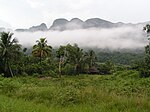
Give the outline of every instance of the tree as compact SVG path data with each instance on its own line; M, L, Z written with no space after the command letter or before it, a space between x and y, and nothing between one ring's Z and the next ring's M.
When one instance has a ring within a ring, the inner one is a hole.
M79 75L79 74L81 70L81 69L85 63L85 56L82 49L79 48L77 44L74 44L73 46L69 44L66 46L66 48L67 54L66 52L67 56L67 61L68 63L72 63L74 66L74 70L75 74Z
M12 39L13 33L7 32L9 33L5 32L2 32L0 36L0 52L2 61L4 68L3 67L4 72L4 76L7 77L13 77L13 72L11 66L11 64L13 60L17 60L20 53L21 45L17 44L18 43L17 39L13 38Z
M90 51L86 52L85 56L87 57L87 62L89 66L89 68L93 67L95 63L95 62L97 59L95 52L92 50L88 50Z
M98 71L95 61L96 63L97 59L95 52L92 50L87 51L89 52L85 52L85 59L87 66L88 67L87 72L91 74L97 74L100 72Z
M145 33L150 33L150 25L148 23L144 28L143 26L143 30L147 32Z
M106 75L104 74L112 74L115 70L115 68L113 62L109 60L109 61L104 62L106 63L99 64L99 69L98 67L100 74Z
M37 44L33 46L32 55L35 57L39 57L40 59L40 63L42 60L42 58L49 57L50 56L52 51L52 47L48 45L47 46L47 42L46 38L39 38L41 39L36 41Z
M150 55L150 48L148 44L146 47L145 45L145 53Z
M140 76L143 77L149 77L150 75L150 34L149 36L150 30L150 25L148 24L142 29L146 31L149 42L149 46L148 44L145 48L146 55L144 60L140 63L139 68Z
M58 67L59 71L59 76L61 79L62 69L62 65L63 65L65 61L65 57L66 53L65 55L66 51L66 47L64 46L60 46L58 50L56 51L57 55L57 58L59 58L59 66L58 64L59 68Z
M150 25L148 23L144 28L143 26L143 30L146 31L149 42L149 46L148 44L145 48L146 53L150 54Z
M39 38L41 39L36 41L37 44L33 46L32 54L34 57L38 57L40 59L40 63L35 64L38 66L35 68L39 68L39 70L38 70L40 73L41 74L43 73L43 69L42 65L43 67L42 59L46 58L51 56L52 48L51 46L47 45L47 41L46 38Z

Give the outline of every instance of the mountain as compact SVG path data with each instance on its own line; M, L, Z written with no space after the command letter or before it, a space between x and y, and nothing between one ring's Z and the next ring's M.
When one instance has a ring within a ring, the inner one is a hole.
M53 23L51 27L50 26L50 30L57 30L61 31L66 30L66 25L69 21L65 19L56 19Z
M87 19L89 20L83 21L78 18L74 18L69 21L65 19L57 19L55 20L50 28L50 30L57 30L61 31L68 30L81 29L96 28L110 28L115 26L114 23L104 20L97 18Z
M47 31L48 29L45 23L43 23L37 26L33 26L28 29L17 29L14 31L21 32L30 32L43 31Z
M84 26L85 29L90 28L111 28L115 26L114 23L101 19L97 18L91 18L93 19L89 19L85 21Z
M48 29L45 23L43 23L37 26L33 26L29 28L29 31L33 31L31 32L38 31L44 31L48 30Z
M134 26L139 27L140 25L140 27L144 26L149 23L150 23L150 22L146 22L134 24L130 23L122 23L124 22L113 23L109 21L104 20L99 18L95 18L87 19L86 21L82 21L82 20L78 18L74 18L69 21L67 19L62 18L54 20L53 24L51 25L49 29L47 27L45 23L43 23L37 26L33 26L28 29L16 29L16 31L21 32L29 32L44 31L52 30L53 31L59 31L72 30L83 29L98 28L98 29L105 28L112 28L126 26Z

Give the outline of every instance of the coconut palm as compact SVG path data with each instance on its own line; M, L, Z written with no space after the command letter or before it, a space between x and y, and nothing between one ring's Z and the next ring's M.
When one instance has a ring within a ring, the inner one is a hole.
M143 26L143 30L147 31L146 32L146 33L150 33L150 25L148 23L144 28Z
M146 31L149 42L149 46L148 44L145 48L145 52L149 54L150 54L150 25L148 23L144 28L143 26L143 30Z
M61 74L62 70L61 72L62 66L65 62L66 49L65 46L60 46L58 50L56 51L57 57L58 59L59 57L59 65L58 69L59 71L59 76L61 79Z
M79 48L77 44L73 45L73 46L69 44L66 46L67 56L67 58L68 62L73 64L74 66L74 70L75 74L79 75L80 71L83 66L85 61L85 57L82 49Z
M18 54L19 55L21 47L22 46L16 43L18 43L17 39L13 38L12 39L13 33L7 32L9 33L5 32L2 32L0 35L0 52L3 65L4 69L4 75L7 77L13 76L13 73L11 68L11 64L13 60L13 59L17 59Z
M95 63L95 62L97 59L95 52L93 50L89 50L86 54L87 59L87 63L88 63L90 69Z
M36 41L37 44L33 46L32 55L35 57L39 57L40 59L40 63L42 60L42 58L49 57L51 55L52 47L48 45L47 46L47 42L46 38L39 38L41 39Z

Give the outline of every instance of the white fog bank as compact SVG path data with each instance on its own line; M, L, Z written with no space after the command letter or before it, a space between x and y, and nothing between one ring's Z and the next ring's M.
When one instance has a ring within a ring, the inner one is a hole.
M19 43L25 46L33 46L39 38L43 38L45 37L48 41L48 45L49 43L52 47L56 47L61 45L65 45L69 43L72 44L76 43L81 47L95 47L99 48L120 49L135 49L143 47L148 43L143 31L141 30L143 29L132 27L119 27L121 28L103 29L91 29L73 30L60 32L58 31L37 32L14 32L14 37L16 37L19 41Z

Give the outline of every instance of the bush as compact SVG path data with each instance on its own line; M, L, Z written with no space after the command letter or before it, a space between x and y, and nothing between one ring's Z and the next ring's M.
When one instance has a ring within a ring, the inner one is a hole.
M56 77L57 77L57 73L56 73L52 70L50 70L46 72L45 75L45 76Z
M150 75L150 70L148 69L143 68L141 69L140 70L140 77L149 77Z
M62 70L62 74L67 75L74 75L75 74L74 67L74 66L70 64L66 64L66 65Z
M150 75L150 55L148 55L144 58L146 59L140 63L139 67L140 77L149 77Z
M114 64L110 61L105 62L107 63L101 64L100 64L98 69L101 75L102 74L112 74L114 71Z
M40 66L37 64L30 64L26 66L25 71L27 74L31 75L35 73L40 73L41 71Z
M5 73L2 73L1 72L0 77L5 75L3 74Z
M27 74L31 76L31 75L35 77L41 76L41 75L45 76L49 76L56 77L56 75L57 75L55 71L57 71L56 67L55 66L53 67L52 68L51 64L47 63L43 61L44 62L39 63L35 63L27 65L26 66L24 71L26 72L23 72L23 75L27 75Z

